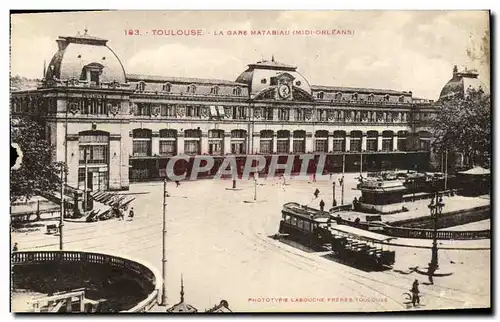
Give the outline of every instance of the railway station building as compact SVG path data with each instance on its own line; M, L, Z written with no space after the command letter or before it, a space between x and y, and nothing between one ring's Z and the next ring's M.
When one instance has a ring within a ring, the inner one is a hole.
M135 74L128 74L119 57L108 45L107 40L92 36L86 33L75 36L66 36L57 38L58 49L44 72L43 84L36 89L18 91L11 94L11 117L33 114L43 121L47 137L55 147L53 160L65 162L69 168L67 184L83 190L85 179L89 190L126 190L131 182L164 179L167 161L175 155L213 155L221 163L225 155L233 155L242 163L246 155L257 154L266 156L312 153L327 153L325 170L332 172L340 172L345 158L345 171L373 171L382 169L419 167L424 169L429 166L431 134L426 122L436 110L436 102L414 98L412 92L370 88L358 88L311 84L300 72L298 67L271 59L252 63L233 80L207 79ZM447 86L442 95L448 95L458 86ZM455 69L453 79L472 75L459 73ZM176 162L181 168L189 165Z

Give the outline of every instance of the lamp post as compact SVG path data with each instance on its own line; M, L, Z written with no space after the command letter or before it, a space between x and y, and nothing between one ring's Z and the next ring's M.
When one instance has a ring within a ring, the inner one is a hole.
M254 201L256 201L257 195L257 180L254 174Z
M166 289L166 274L167 270L166 263L167 265L166 248L166 236L167 232L166 225L166 219L167 195L168 197L166 186L167 188L167 180L166 176L164 180L163 197L163 218L162 241L162 276L163 280L162 287L161 306L166 306L167 302Z
M332 201L332 206L335 207L336 205L336 200L335 202L336 196L336 190L335 192L336 185L335 181L333 181L332 186L333 186L332 189L333 200Z
M59 250L63 251L63 231L64 221L65 205L64 194L64 190L65 180L64 182L65 167L62 163L61 166L61 188L60 186L61 192L60 190L61 198L60 214L59 227Z
M344 178L343 176L337 180L339 180L339 183L341 187L341 205L345 204L344 203Z
M439 268L438 259L437 236L437 222L438 218L442 213L444 205L442 197L437 191L435 195L431 200L431 202L428 206L431 216L433 220L433 241L432 246L431 261L429 266L433 271Z

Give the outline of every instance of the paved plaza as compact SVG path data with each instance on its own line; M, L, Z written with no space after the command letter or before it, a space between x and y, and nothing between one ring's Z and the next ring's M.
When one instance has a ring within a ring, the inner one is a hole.
M228 190L232 185L231 180L206 180L183 182L177 189L174 183L168 183L169 198L167 207L168 225L167 250L168 254L167 293L169 306L179 302L180 278L184 276L185 301L203 311L225 298L233 311L259 312L274 311L368 311L407 310L403 293L408 292L414 279L419 279L425 309L490 307L490 258L489 241L463 241L464 249L440 249L439 254L440 264L453 271L453 276L435 278L435 285L426 285L427 277L411 271L410 267L427 264L431 256L431 249L393 246L397 254L394 269L380 272L367 272L335 261L325 252L309 252L268 237L278 231L283 203L292 201L318 208L319 201L323 199L329 208L332 203L332 182L328 180L309 182L305 180L287 179L287 185L280 184L278 179L260 179L257 190L257 203L247 203L254 198L254 181L238 181L236 186L242 190ZM66 222L64 228L64 249L111 252L148 262L161 273L162 243L162 206L163 182L131 185L129 193L136 193L134 203L135 217L133 221L108 220L103 222L87 223ZM12 234L13 242L18 242L20 250L47 249L58 249L59 236L46 235L42 226L39 230L27 232L19 231ZM361 193L353 189L356 185L355 174L347 174L344 195L346 204ZM315 200L312 194L317 187L320 191L319 198ZM481 245L481 250L463 250L475 245ZM337 201L339 205L341 191L337 182ZM416 242L431 245L430 239Z

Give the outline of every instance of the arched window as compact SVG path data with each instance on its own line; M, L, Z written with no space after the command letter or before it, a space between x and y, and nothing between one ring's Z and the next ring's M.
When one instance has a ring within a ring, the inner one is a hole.
M177 145L177 130L171 129L163 129L159 131L159 154L162 156L176 155Z
M328 152L328 131L324 130L319 130L315 132L315 152Z
M188 85L187 90L188 93L196 93L196 85L192 84L190 85Z
M241 96L242 95L242 91L241 87L237 87L233 89L233 95L237 96Z
M378 131L367 131L367 151L369 151L376 152L378 149Z
M260 131L260 153L268 154L273 153L274 149L273 148L273 143L274 131L270 130L264 130Z
M351 95L351 99L354 101L357 101L358 99L358 93L355 93Z
M408 147L407 141L409 134L409 132L407 131L398 131L397 134L397 138L398 142L397 143L397 147L398 151L407 151Z
M217 86L213 86L211 89L211 94L216 95L218 95L219 91L219 87Z
M316 96L318 100L319 99L323 99L324 97L324 92L320 91L322 92L318 92Z
M187 154L199 154L201 150L201 130L195 129L189 129L184 131L184 153Z
M372 93L368 95L367 99L369 102L373 102L374 101L374 97L375 97L373 93Z
M232 130L231 133L231 152L234 154L245 154L246 152L246 144L247 134L246 130Z
M334 99L338 101L342 100L342 93L336 93L334 97L336 98Z
M139 82L136 86L137 90L140 92L146 91L145 90L146 85L145 82L141 82L143 81Z
M350 132L350 151L353 151L360 152L362 148L362 132L358 130L356 130Z
M148 129L135 129L132 131L133 151L133 156L151 156L151 145L152 131Z
M170 83L166 83L164 84L163 84L162 88L163 92L171 92L171 85Z
M222 155L224 151L224 131L218 129L208 130L208 137L209 149L208 153L211 155Z
M393 140L394 132L389 130L387 130L382 132L382 151L392 151L393 149Z
M387 93L384 97L384 101L388 102L390 99L390 95L388 94Z
M277 153L287 153L287 155L290 151L290 132L287 130L279 130L277 133Z
M302 130L297 130L293 132L293 152L296 153L305 153L305 144L306 132Z
M400 101L398 102L404 102L405 101L405 97L402 95L401 95L398 100Z

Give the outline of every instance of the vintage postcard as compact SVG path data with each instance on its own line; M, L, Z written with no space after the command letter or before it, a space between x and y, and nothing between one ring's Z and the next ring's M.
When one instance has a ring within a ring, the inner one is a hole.
M213 313L429 311L455 309L491 309L491 189L490 11L91 11L46 13L11 13L10 136L12 155L19 156L10 173L11 231L11 312L98 312Z

